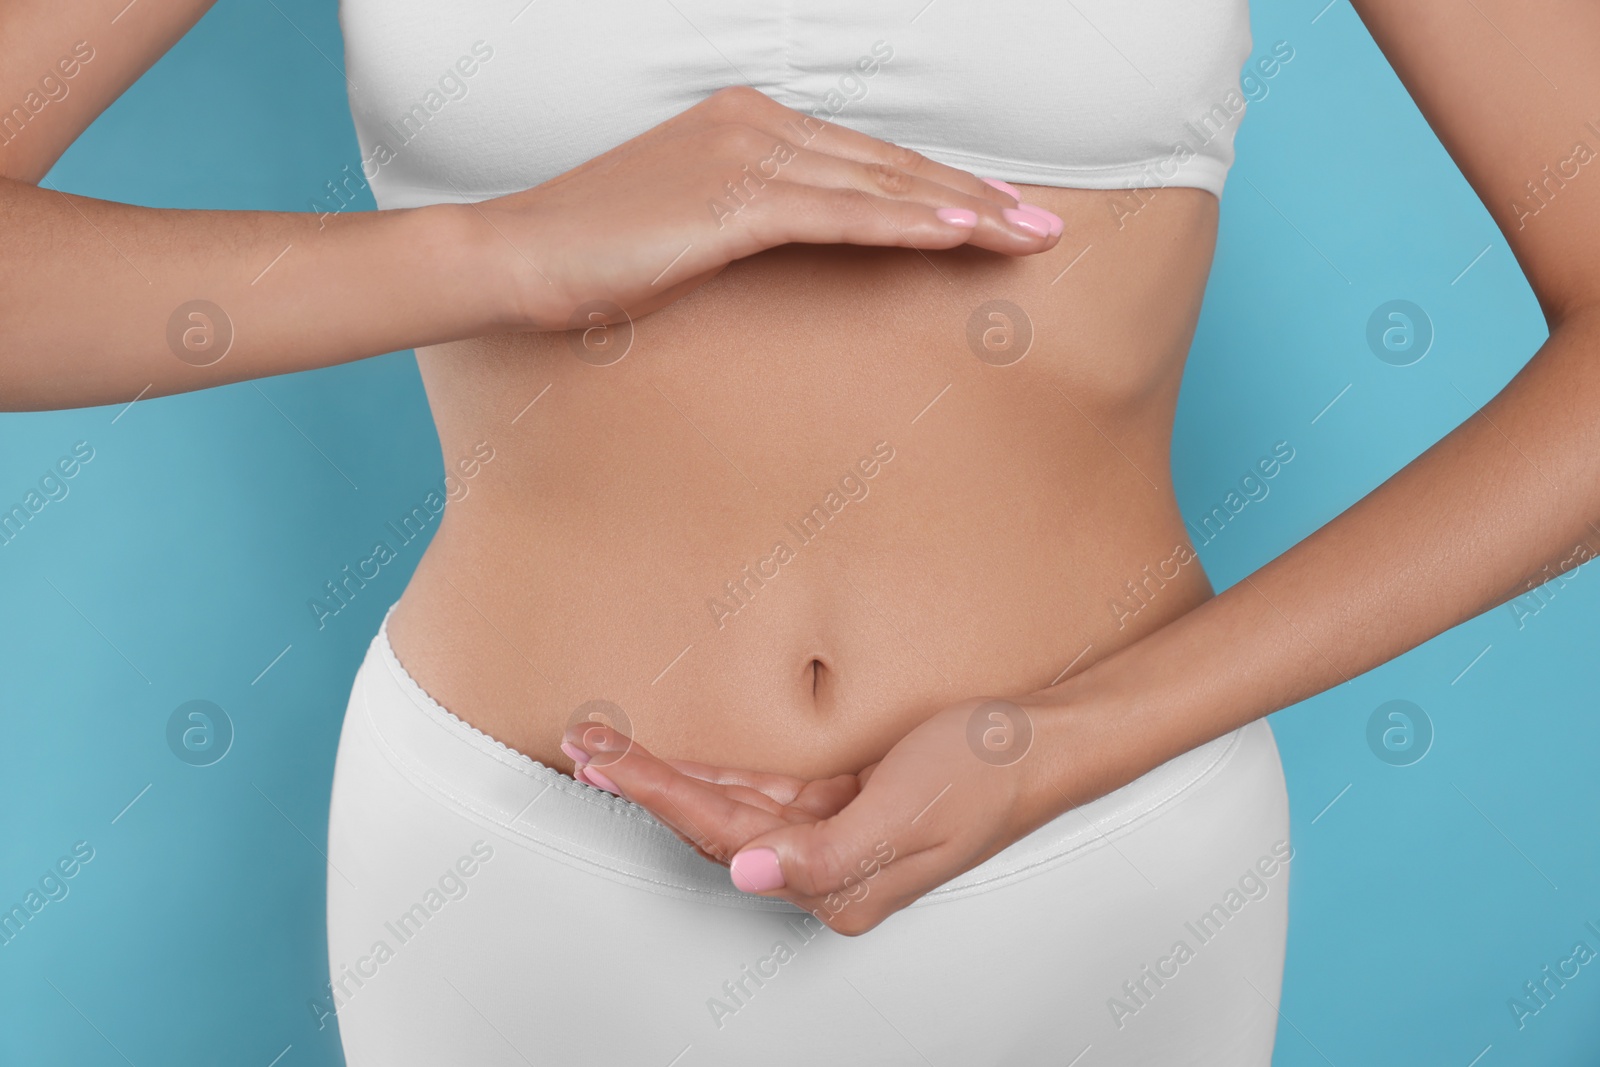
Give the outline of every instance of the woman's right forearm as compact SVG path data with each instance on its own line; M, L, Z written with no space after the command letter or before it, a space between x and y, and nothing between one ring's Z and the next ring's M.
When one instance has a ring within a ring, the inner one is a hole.
M158 210L94 200L0 178L0 217L5 241L0 250L0 410L56 409L123 402L323 366L417 346L519 328L513 252L472 206L456 205L332 216L271 212Z
M966 245L1008 255L1032 255L1056 246L1062 220L975 177L897 146L802 115L745 86L727 87L624 143L534 188L474 204L334 215L156 210L83 198L0 176L0 410L46 409L115 403L329 365L387 352L499 332L553 330L647 314L699 286L732 261L791 242L943 249Z

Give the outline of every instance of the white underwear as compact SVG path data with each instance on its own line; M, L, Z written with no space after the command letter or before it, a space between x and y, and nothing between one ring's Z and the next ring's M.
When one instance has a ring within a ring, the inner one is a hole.
M1067 813L856 938L838 935L799 907L737 891L725 868L702 859L643 809L512 751L443 710L406 674L389 645L385 625L374 638L354 683L337 755L329 828L327 916L331 984L310 1005L322 1026L337 1025L351 1067L526 1065L673 1067L831 1064L917 1067L1178 1065L1269 1067L1285 949L1290 858L1286 789L1271 728L1261 720L1182 756L1098 801Z

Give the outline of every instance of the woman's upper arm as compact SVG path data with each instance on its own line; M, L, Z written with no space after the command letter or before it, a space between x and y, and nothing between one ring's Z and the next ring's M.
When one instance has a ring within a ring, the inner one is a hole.
M1521 0L1351 0L1354 7L1434 131L1503 231L1551 324L1580 307L1600 304L1600 129L1600 5L1590 0L1546 0L1532 5Z
M214 0L8 0L0 6L0 177L36 184L80 133L204 14Z

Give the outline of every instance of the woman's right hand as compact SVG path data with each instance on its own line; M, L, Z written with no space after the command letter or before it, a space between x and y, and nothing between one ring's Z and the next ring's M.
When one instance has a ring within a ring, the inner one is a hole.
M733 260L791 241L943 249L968 243L1003 254L1025 255L1055 246L1061 220L1021 208L1007 192L910 151L794 111L747 87L727 88L618 147L531 190L480 202L377 212L198 211L133 206L37 184L82 130L200 17L211 0L166 0L136 5L118 25L117 45L97 50L87 42L125 5L18 0L0 9L0 99L17 100L32 91L40 70L72 78L71 97L30 117L26 133L0 146L0 214L6 221L0 278L0 410L37 410L121 403L336 364L388 352L519 330L567 330L647 314L702 284ZM967 227L940 220L940 211L966 213Z
M518 318L530 330L562 330L649 313L694 289L734 260L786 243L847 244L943 249L969 243L1001 254L1024 255L1045 251L1058 243L1062 221L965 171L937 163L913 151L789 109L751 87L728 87L644 133L530 190L477 203L475 209L501 239Z

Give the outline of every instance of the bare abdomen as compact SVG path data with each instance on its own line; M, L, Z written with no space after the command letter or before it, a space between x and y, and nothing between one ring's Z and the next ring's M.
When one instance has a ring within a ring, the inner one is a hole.
M636 322L625 357L579 359L565 334L503 336L418 352L447 467L492 449L445 519L389 625L398 658L444 707L518 750L559 766L558 737L576 707L598 697L620 706L637 737L660 754L809 775L854 770L878 756L920 716L969 696L1027 693L1102 656L1210 595L1198 562L1170 563L1188 541L1170 489L1167 453L1173 406L1213 247L1216 200L1199 190L1163 189L1120 228L1106 193L1030 188L1030 198L1066 218L1067 234L1053 252L1019 261L984 253L789 246L739 262L685 300ZM1135 602L1126 587L1160 565L1175 575Z

